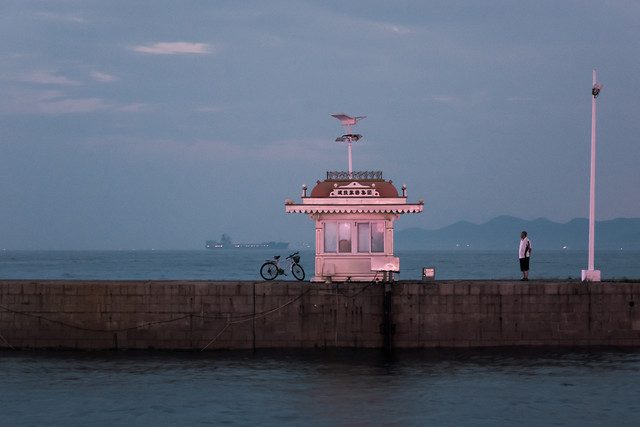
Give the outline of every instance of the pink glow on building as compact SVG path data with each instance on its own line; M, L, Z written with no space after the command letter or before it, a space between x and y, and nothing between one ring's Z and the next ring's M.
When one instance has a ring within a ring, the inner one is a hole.
M423 212L423 200L413 203L407 203L406 185L402 186L401 196L391 180L387 181L382 178L382 172L354 172L351 168L351 154L349 150L349 162L350 170L346 172L327 172L326 180L319 180L309 194L306 184L302 186L302 202L296 203L288 198L285 203L285 212L307 214L316 224L315 243L315 275L311 280L319 282L342 281L366 281L381 280L399 271L399 259L393 255L393 224L402 214ZM354 126L357 120L365 117L354 118L344 115L332 115L341 119L343 126ZM354 136L349 128L349 133L338 139Z

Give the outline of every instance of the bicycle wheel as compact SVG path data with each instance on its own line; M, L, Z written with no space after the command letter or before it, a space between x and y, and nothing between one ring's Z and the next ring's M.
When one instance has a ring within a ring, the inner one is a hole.
M299 264L295 263L291 266L291 270L293 275L296 279L300 281L304 280L305 276L305 273L303 269Z
M265 262L262 266L260 270L260 274L264 280L272 280L276 278L278 274L278 269L275 263L271 262Z

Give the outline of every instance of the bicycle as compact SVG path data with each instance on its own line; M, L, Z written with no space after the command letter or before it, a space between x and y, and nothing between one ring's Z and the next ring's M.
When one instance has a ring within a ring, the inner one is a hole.
M300 281L304 280L305 276L305 272L299 262L300 259L299 252L295 252L284 259L286 260L280 260L280 256L274 256L274 260L268 260L260 267L260 274L264 280L273 280L280 274L287 275L284 270L288 267L295 278ZM288 264L283 267L282 263Z

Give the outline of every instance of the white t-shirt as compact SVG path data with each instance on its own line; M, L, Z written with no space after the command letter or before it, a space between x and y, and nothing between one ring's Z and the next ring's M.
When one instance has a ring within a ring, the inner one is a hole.
M528 257L530 256L531 248L531 244L528 238L524 237L521 241L520 243L519 250L519 258L523 258ZM527 248L528 245L528 250Z

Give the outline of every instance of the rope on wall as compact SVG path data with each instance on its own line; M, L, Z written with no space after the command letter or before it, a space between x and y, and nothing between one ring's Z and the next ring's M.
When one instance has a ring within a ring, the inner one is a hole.
M206 346L199 351L203 351L216 341L231 325L243 323L262 318L281 310L302 298L315 289L309 288L297 296L280 306L257 313L240 314L235 316L231 313L220 314L216 316L193 313L184 314L175 318L142 323L138 325L118 328L95 328L83 326L20 310L16 310L0 304L0 309L13 314L37 319L59 325L60 326L77 330L104 333L112 333L125 332L145 328L152 326L173 323L189 318L199 318L205 320L216 320L229 319L229 314L231 314L233 320L228 321L225 325ZM340 283L334 283L335 291L330 293L330 295L335 295L339 294L346 298L354 298L361 294L371 287L379 283L374 280L366 285L356 292L350 295L346 293L340 287ZM1 334L0 337L9 348L15 349ZM318 290L318 294L322 295L324 291Z

